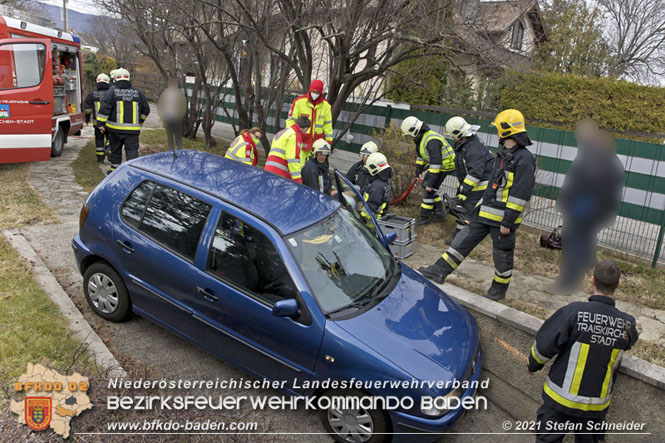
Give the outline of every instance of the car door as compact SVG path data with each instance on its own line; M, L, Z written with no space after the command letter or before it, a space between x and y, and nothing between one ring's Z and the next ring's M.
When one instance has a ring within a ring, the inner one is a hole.
M118 215L119 219L114 224L114 243L127 276L125 280L133 297L133 303L140 313L191 338L196 336L196 324L192 319L191 312L184 301L195 286L191 277L197 270L194 263L197 246L212 207L203 197L192 191L186 192L153 180L145 180L138 185L121 207Z
M24 38L18 39L0 39L0 163L7 163L46 160L50 159L51 149L53 102L53 94L51 44L47 39Z
M301 276L293 272L297 267L280 236L267 225L233 207L223 207L206 246L197 262L199 266L197 297L190 297L189 305L195 319L208 329L198 338L205 346L229 357L260 376L275 380L308 380L315 365L323 335L324 321L322 315L308 306L306 300L313 300ZM272 309L276 301L296 298L300 309L300 316L296 319L273 316ZM228 343L230 337L234 343Z
M334 172L338 193L339 202L356 217L360 221L364 224L364 220L359 211L359 205L364 206L366 213L369 214L374 225L377 238L388 248L389 242L385 237L373 213L368 206L359 190L336 168L334 168Z

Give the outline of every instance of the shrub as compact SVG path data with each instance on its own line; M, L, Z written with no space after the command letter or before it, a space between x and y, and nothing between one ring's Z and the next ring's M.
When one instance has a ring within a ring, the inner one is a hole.
M413 142L409 139L405 138L396 123L390 123L389 127L379 130L375 130L372 134L380 148L380 150L387 158L389 163L393 170L394 174L391 183L391 201L399 198L412 184L415 178L415 150Z

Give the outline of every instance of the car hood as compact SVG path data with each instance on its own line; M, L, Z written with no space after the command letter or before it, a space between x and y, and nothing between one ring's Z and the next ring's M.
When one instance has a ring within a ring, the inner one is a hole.
M402 265L402 274L400 280L388 297L371 309L355 317L334 322L340 327L410 374L414 378L426 381L445 381L463 377L478 346L478 334L475 322L468 312L446 294L407 266Z

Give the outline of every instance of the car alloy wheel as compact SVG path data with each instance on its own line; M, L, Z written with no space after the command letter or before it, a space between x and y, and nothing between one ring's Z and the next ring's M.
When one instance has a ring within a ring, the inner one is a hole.
M106 314L112 314L118 307L118 291L112 280L104 274L100 273L95 273L90 278L88 282L88 291L91 301L98 310Z
M334 432L345 441L350 442L366 442L371 439L374 431L374 424L371 415L364 409L348 409L344 410L330 408L327 415L329 425Z

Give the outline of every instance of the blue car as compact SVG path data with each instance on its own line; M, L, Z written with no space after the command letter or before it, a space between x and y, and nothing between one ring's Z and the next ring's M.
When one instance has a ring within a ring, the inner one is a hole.
M366 227L357 210L363 199L341 173L334 171L339 196L336 200L282 177L211 154L195 151L179 151L177 157L165 152L129 161L103 180L89 196L81 212L79 233L71 242L81 274L86 298L93 312L110 321L123 321L133 312L148 319L247 371L256 378L283 381L283 392L310 398L384 399L388 396L404 400L397 406L363 407L369 403L333 403L319 410L324 428L339 442L373 442L395 440L407 434L447 431L464 415L465 409L453 402L423 403L423 399L473 398L482 363L477 326L471 315L442 291L392 256L388 247L394 236Z

